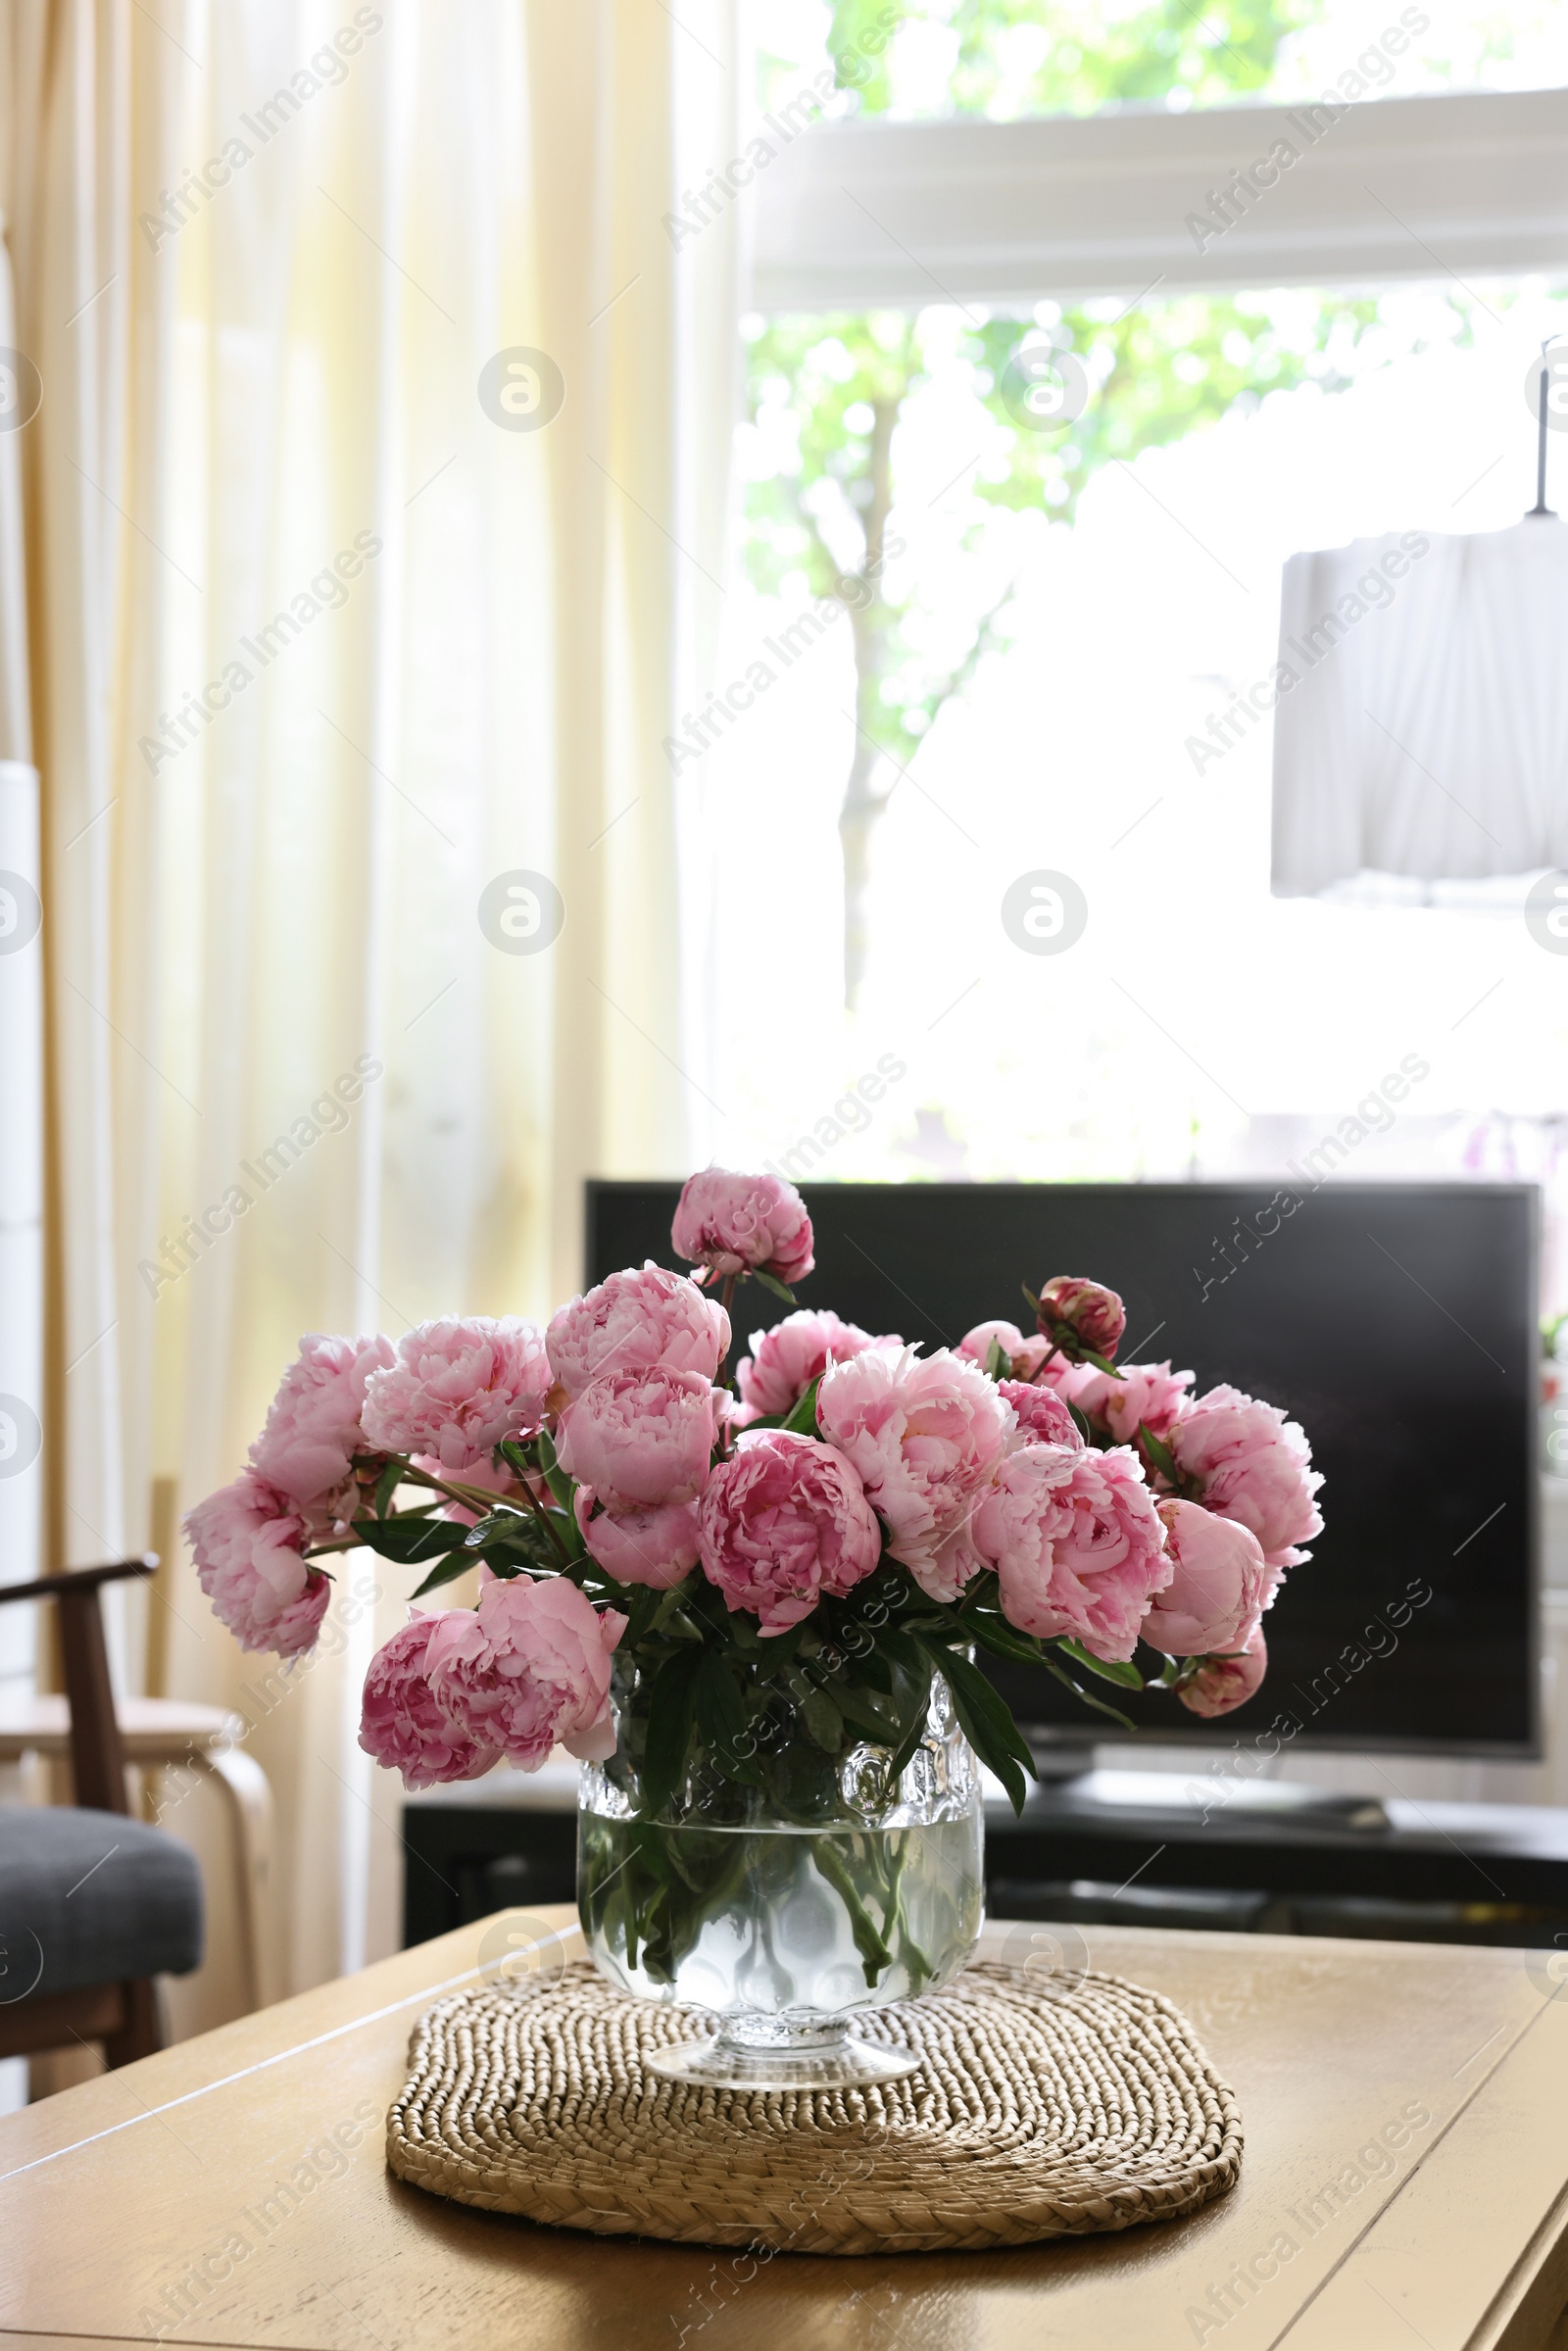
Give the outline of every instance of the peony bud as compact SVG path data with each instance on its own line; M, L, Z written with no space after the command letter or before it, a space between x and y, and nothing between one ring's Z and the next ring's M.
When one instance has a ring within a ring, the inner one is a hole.
M1253 1695L1263 1680L1267 1664L1265 1640L1260 1630L1253 1633L1248 1651L1242 1655L1209 1657L1193 1681L1177 1691L1184 1705L1202 1718L1214 1718L1238 1708Z
M1245 1650L1277 1580L1266 1564L1255 1537L1242 1524L1217 1516L1189 1499L1165 1498L1156 1504L1174 1573L1144 1621L1141 1637L1167 1655L1182 1657Z
M1037 1312L1037 1328L1073 1362L1087 1354L1112 1358L1125 1329L1125 1312L1120 1297L1108 1288L1084 1278L1055 1276L1042 1286Z
M683 1188L672 1224L672 1243L678 1254L703 1268L698 1280L761 1271L787 1288L812 1271L812 1227L802 1197L791 1183L769 1174L747 1176L711 1167L691 1177Z

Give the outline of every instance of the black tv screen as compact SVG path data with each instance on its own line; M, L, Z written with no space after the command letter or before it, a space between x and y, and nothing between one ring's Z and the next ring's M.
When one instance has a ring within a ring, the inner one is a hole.
M1197 1373L1197 1391L1224 1382L1276 1403L1304 1428L1325 1482L1318 1498L1327 1525L1265 1617L1270 1672L1254 1699L1208 1725L1163 1694L1126 1699L1140 1737L1233 1743L1291 1717L1290 1742L1520 1757L1539 1753L1536 1622L1539 1194L1528 1184L1429 1183L1282 1187L1266 1179L1245 1184L1126 1185L824 1184L802 1186L815 1229L815 1269L796 1295L875 1332L893 1331L932 1351L993 1316L1032 1324L1021 1291L1060 1272L1092 1276L1121 1293L1128 1315L1122 1361L1168 1359ZM648 1258L676 1266L668 1235L678 1185L600 1182L588 1186L588 1280ZM1123 1737L1032 1668L988 1667L1036 1742ZM737 1294L735 1350L790 1308L753 1282Z

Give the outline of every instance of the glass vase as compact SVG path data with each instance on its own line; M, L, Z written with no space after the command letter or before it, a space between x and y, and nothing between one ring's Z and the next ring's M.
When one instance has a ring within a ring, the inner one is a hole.
M895 1776L893 1749L858 1739L832 1754L815 1741L793 1704L776 1702L755 1732L759 1786L742 1786L705 1766L657 1808L644 1803L639 1769L645 1732L644 1694L635 1665L617 1663L613 1692L618 1747L608 1763L580 1767L577 1900L589 1952L602 1973L626 1993L709 2011L717 2030L659 2051L646 2062L665 2076L730 2087L808 2087L898 2079L917 2062L906 2051L858 2038L851 2029L858 2012L931 1992L950 1982L972 1953L983 1922L983 1812L979 1764L958 1727L945 1680L933 1674L923 1734L906 1766Z

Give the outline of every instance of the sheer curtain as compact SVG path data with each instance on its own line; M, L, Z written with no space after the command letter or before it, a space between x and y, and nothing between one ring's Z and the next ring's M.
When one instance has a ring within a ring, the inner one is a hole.
M234 1473L302 1330L401 1329L437 1311L539 1311L577 1282L583 1176L677 1169L684 1152L672 786L662 743L692 695L720 587L735 314L733 235L721 219L678 252L663 220L685 184L730 153L737 79L729 0L594 3L214 0L17 0L9 37L11 220L22 344L38 362L45 401L25 435L28 604L44 837L51 1315L44 1455L50 1556L71 1561L154 1539L168 1553L177 1511ZM241 1654L207 1613L178 1544L144 1622L121 1628L122 1670L154 1687L237 1704L279 1796L284 1861L276 1926L297 1986L395 1941L397 1798L355 1746L357 1681L373 1641L400 1620L405 1578L351 1554L319 1658L289 1675ZM210 1970L200 2022L227 1997Z

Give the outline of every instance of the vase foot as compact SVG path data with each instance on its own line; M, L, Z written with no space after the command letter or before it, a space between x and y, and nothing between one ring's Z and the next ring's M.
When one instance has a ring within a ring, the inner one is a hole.
M847 2031L799 2039L784 2035L765 2039L743 2038L729 2032L661 2047L643 2058L646 2069L665 2079L738 2090L808 2090L882 2083L900 2080L916 2070L920 2060L908 2049L860 2039Z

